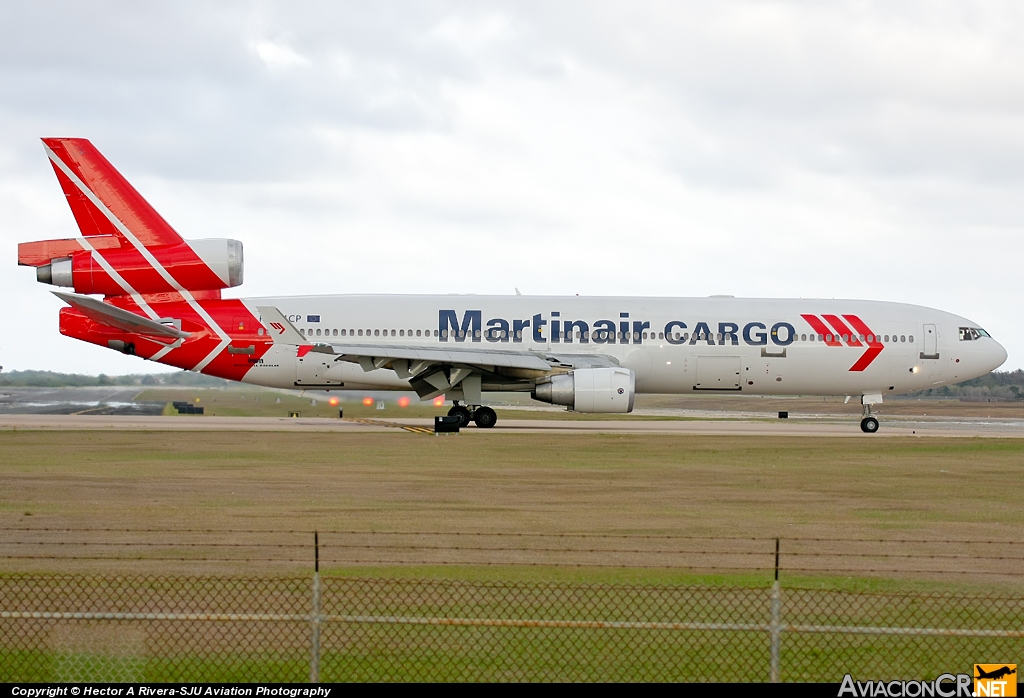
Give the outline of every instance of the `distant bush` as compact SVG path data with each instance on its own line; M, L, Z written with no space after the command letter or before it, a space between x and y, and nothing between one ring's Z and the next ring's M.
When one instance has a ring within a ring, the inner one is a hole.
M65 387L88 386L130 386L134 385L155 386L219 387L234 384L234 382L219 378L186 371L171 373L149 374L131 374L118 376L73 374L45 371L26 370L0 373L0 387Z
M946 397L957 398L967 401L986 401L990 400L1007 401L1013 401L1024 400L1024 370L1019 369L1014 371L994 371L986 375L957 384L930 389L908 394L907 397Z

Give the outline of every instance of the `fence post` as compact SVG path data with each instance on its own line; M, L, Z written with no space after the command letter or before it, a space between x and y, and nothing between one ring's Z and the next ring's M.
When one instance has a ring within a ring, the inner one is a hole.
M321 610L321 586L319 572L319 555L318 532L314 532L315 560L315 569L313 578L312 593L311 633L310 683L319 683L320 667L320 658Z
M775 683L780 682L780 657L782 625L781 620L781 599L779 577L779 541L777 537L775 555L775 575L771 595L770 645L770 682Z

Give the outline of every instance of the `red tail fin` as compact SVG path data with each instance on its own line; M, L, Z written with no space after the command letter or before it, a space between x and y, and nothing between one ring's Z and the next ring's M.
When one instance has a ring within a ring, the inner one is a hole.
M183 240L87 139L46 138L42 142L83 236L71 239L38 241L19 245L19 263L35 267L38 281L74 289L80 296L57 294L75 307L61 310L61 332L84 340L184 368L240 377L252 366L248 357L243 364L233 354L260 355L271 344L262 340L264 329L240 301L220 301L220 291L243 283L243 250L240 241L224 239ZM240 341L249 341L248 333L261 338L262 351L254 350L255 340L235 353L228 348L233 338L243 331ZM104 294L104 302L88 298L88 294ZM178 323L174 330L165 326L167 317ZM225 327L238 329L229 334Z
M220 298L220 289L236 286L242 282L242 245L238 241L222 239L184 241L87 139L43 138L45 149L77 222L83 234L83 238L32 242L19 245L19 263L36 267L38 279L43 282L73 288L79 293L140 297L160 294L162 302L172 298L194 298L193 291L207 298Z
M133 244L127 236L134 236L145 248L179 244L184 240L152 207L87 139L59 138L43 138L43 142L61 186L83 235L115 235L122 239L124 247Z

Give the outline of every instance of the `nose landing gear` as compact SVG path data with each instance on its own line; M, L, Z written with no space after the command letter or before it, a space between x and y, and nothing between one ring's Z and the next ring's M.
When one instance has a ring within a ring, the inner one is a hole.
M861 412L860 430L866 434L872 434L879 430L879 421L875 419L871 415L871 405L882 401L882 395L865 395L859 399L864 406Z
M460 427L465 427L472 421L480 428L490 428L494 426L497 420L497 416L495 412L492 408L485 406L468 406L461 405L456 402L452 408L448 411L448 416L457 416L460 420Z

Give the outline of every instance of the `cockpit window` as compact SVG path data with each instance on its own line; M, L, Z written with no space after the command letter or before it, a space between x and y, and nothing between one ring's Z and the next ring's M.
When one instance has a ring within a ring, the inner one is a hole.
M980 328L960 327L959 330L959 335L960 341L971 341L979 339L981 337L990 337L989 333Z

